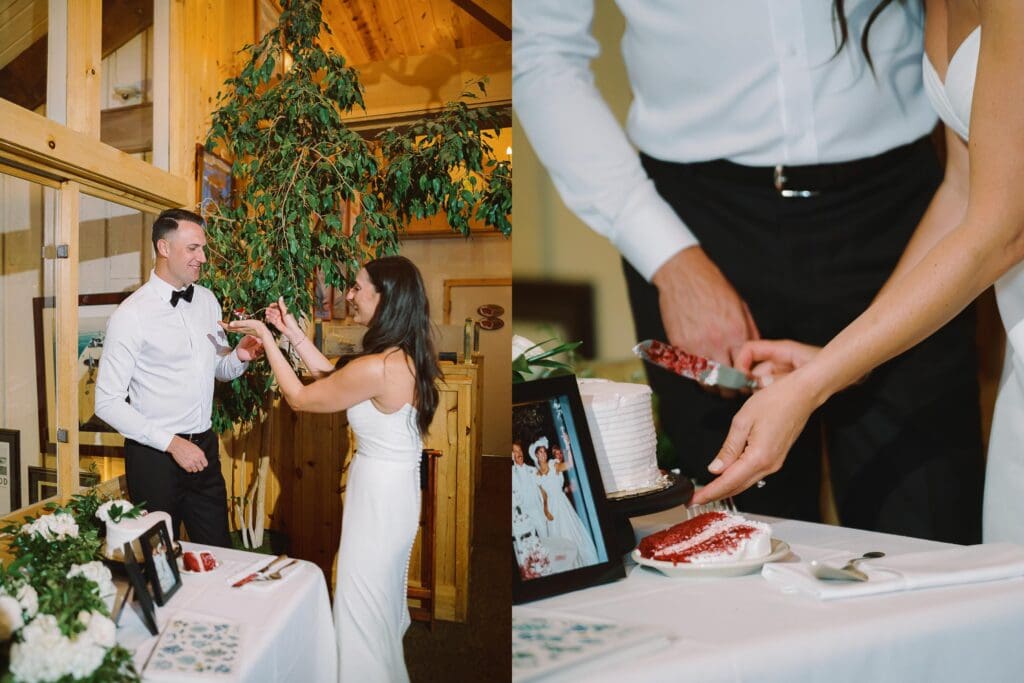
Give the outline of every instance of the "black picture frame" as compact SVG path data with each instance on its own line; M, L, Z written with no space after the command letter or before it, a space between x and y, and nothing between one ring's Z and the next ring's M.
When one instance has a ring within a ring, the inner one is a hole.
M31 505L57 495L57 470L36 466L28 466L28 503ZM95 486L100 483L100 474L93 472L87 472L79 471L79 487L87 488Z
M152 597L147 586L146 579L141 566L139 565L130 542L123 545L124 562L124 569L129 579L130 589L140 606L143 620L151 635L158 635L159 631ZM126 602L130 599L126 597Z
M0 494L6 494L6 498L0 506L0 516L16 511L21 507L21 490L20 475L21 471L20 456L20 430L0 429Z
M512 418L513 441L525 451L542 437L558 444L567 455L562 459L571 465L565 472L565 487L560 483L551 495L565 495L565 500L552 501L551 508L562 507L563 514L576 513L573 528L582 529L594 545L584 549L585 539L581 542L554 536L553 531L565 536L562 529L548 525L546 533L541 531L535 515L529 514L530 479L513 475L512 509L513 515L512 592L514 605L619 579L625 576L622 556L616 551L614 514L608 505L575 376L569 375L542 379L513 385ZM592 550L595 561L583 563ZM563 562L567 568L557 569L558 562ZM524 457L526 464L537 464ZM538 447L534 453L540 459Z
M177 565L174 554L174 547L163 522L159 522L140 535L139 540L143 553L147 574L154 598L157 604L161 606L165 605L182 584L182 580Z

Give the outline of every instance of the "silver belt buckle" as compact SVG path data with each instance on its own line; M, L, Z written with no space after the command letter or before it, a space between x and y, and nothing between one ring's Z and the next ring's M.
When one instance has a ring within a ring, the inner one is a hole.
M784 166L780 164L775 166L773 176L774 186L783 198L810 198L818 195L819 191L807 190L799 190L787 189L785 186L787 179L785 173Z

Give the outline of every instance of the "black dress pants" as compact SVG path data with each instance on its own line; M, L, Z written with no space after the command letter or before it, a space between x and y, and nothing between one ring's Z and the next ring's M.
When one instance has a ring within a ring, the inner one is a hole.
M826 444L834 496L842 525L958 543L979 543L983 473L973 312L970 308L919 345L873 371L863 383L840 392L815 413L789 453L782 469L768 478L766 487L750 489L736 499L741 510L809 521L820 521L821 447ZM931 146L919 143L887 168L842 183L810 198L784 198L768 182L760 186L725 178L708 164L676 164L643 157L643 163L660 193L697 236L703 248L749 305L762 337L824 345L869 305L894 268L942 176ZM668 435L681 471L703 484L712 478L706 467L719 451L734 415L745 398L723 399L663 370L647 366L648 379L658 398L660 429ZM637 338L665 339L656 289L624 261Z
M217 435L210 430L191 439L204 453L208 462L207 467L198 472L190 473L181 468L169 453L151 448L130 439L125 440L125 467L129 495L134 503L145 501L145 509L165 511L171 515L175 538L180 534L180 525L183 521L190 541L215 546L230 547L228 527L226 485L221 471Z

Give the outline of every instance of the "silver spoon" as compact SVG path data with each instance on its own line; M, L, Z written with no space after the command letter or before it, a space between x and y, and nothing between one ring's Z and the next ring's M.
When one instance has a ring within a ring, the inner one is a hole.
M883 557L886 553L879 551L870 551L857 558L853 558L840 568L836 568L819 562L815 560L810 563L812 572L816 578L824 580L844 580L867 581L869 577L862 571L856 568L858 562L868 559L873 559Z

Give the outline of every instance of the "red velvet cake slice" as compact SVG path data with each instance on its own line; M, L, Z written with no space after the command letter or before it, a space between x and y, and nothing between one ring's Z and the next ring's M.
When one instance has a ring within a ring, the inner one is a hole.
M214 555L207 551L196 552L194 551L186 551L183 555L183 562L185 570L190 572L201 573L211 571L217 567L218 563Z
M746 519L739 515L719 511L705 513L644 538L637 549L644 558L676 563L706 564L734 562L768 556L771 552L771 529L769 525Z

